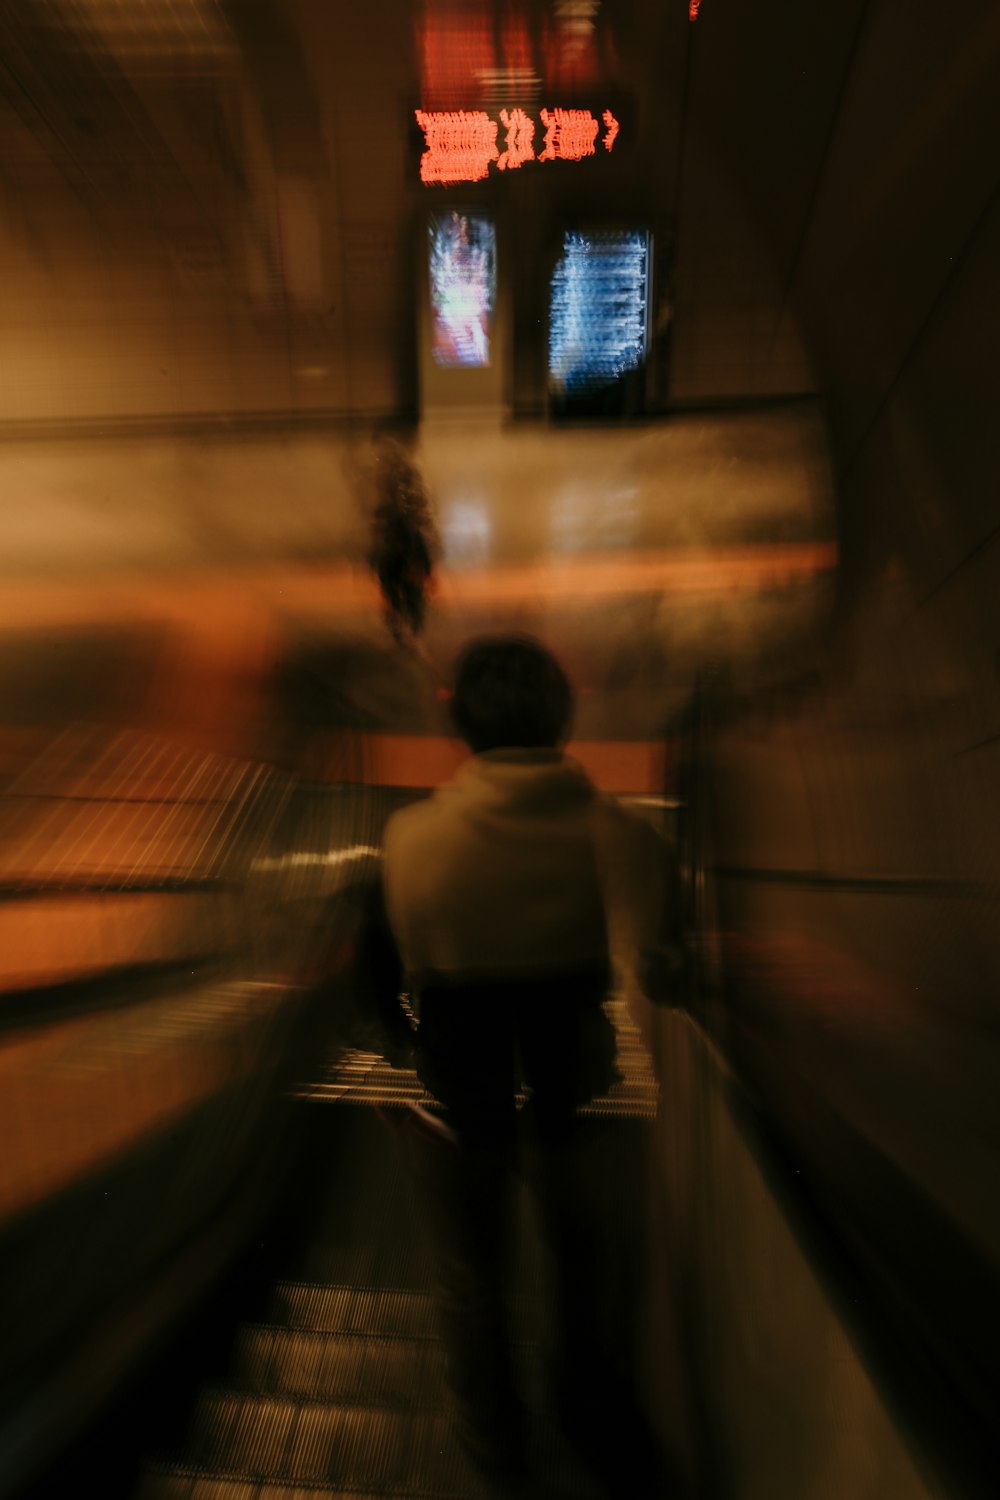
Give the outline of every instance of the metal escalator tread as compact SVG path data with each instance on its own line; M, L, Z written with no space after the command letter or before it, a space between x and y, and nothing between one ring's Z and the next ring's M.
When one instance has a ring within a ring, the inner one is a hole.
M226 1475L208 1475L179 1466L149 1468L133 1500L260 1500L263 1495L269 1500L372 1500L372 1497L352 1497L328 1487L289 1485L283 1483L260 1485L256 1479Z
M346 1262L336 1281L287 1279L275 1285L261 1322L241 1327L224 1385L202 1392L186 1446L169 1461L147 1470L138 1500L413 1500L478 1500L484 1494L454 1435L446 1408L436 1302L425 1281L405 1282L419 1271L415 1238L405 1232L406 1196L400 1192L398 1135L369 1111L349 1112L342 1141L358 1157L358 1180L348 1176L352 1211L346 1224L342 1212L320 1218L301 1269L317 1260L316 1245L346 1237L346 1250L356 1257L357 1280ZM544 1374L535 1339L544 1328L545 1296L535 1290L526 1256L511 1309L515 1355L529 1408L544 1410ZM542 1425L535 1448L544 1473L564 1479L574 1464L552 1429ZM381 1278L382 1212L392 1207L389 1228L411 1261ZM572 1492L590 1494L585 1482Z
M297 1423L280 1471L251 1469L239 1452L226 1455L228 1462L162 1462L148 1467L133 1500L398 1500L485 1500L492 1493L472 1468L453 1434L446 1412L377 1410L364 1406L340 1407L323 1402L296 1403ZM540 1476L561 1493L577 1495L580 1500L597 1500L600 1492L555 1432L535 1423L532 1444Z
M243 1390L377 1407L439 1408L444 1375L444 1347L435 1339L295 1329L260 1325L242 1328L235 1349L233 1379Z
M440 1338L434 1294L419 1291L292 1282L280 1282L274 1290L266 1316L270 1325L322 1334L357 1334L379 1339L389 1338L430 1341ZM545 1315L546 1298L541 1288L529 1285L507 1302L514 1342L528 1346Z
M347 1489L342 1486L310 1481L259 1481L226 1475L204 1475L185 1470L150 1471L134 1500L381 1500L386 1491L379 1494L369 1489ZM436 1500L434 1493L425 1489L413 1493L413 1500ZM464 1492L463 1500L473 1500L478 1493L470 1489Z
M443 1415L333 1408L317 1404L302 1408L295 1444L289 1460L290 1477L332 1480L345 1487L411 1491L421 1487L431 1456L446 1446ZM438 1467L435 1487L449 1488L440 1482L445 1476Z
M187 1453L196 1464L209 1469L246 1474L283 1473L286 1454L298 1414L298 1404L292 1398L234 1391L209 1389L203 1392L198 1401L188 1443Z
M244 1325L238 1336L228 1385L202 1391L181 1458L148 1467L135 1500L383 1500L475 1500L484 1493L453 1434L445 1403L443 1346L436 1336L433 1297L423 1292L285 1282L276 1287L273 1300L283 1322ZM513 1345L526 1391L539 1384L542 1371L534 1338ZM567 1457L552 1433L539 1429L538 1458L553 1478L566 1472Z
M393 1290L284 1281L278 1283L274 1290L268 1315L269 1320L293 1328L330 1332L348 1332L412 1338L433 1338L438 1334L433 1293L408 1290Z
M257 1500L258 1487L255 1481L251 1479L234 1478L229 1476L208 1476L200 1475L191 1481L191 1490L185 1500Z
M414 1070L392 1067L379 1052L352 1048L335 1059L317 1075L300 1083L295 1091L297 1097L316 1103L343 1102L370 1106L397 1107L413 1104L435 1107ZM616 1030L619 1082L582 1109L583 1114L597 1117L655 1119L659 1092L648 1049L623 997L618 996L607 1003L606 1010Z
M197 1475L190 1469L151 1469L144 1475L134 1500L257 1500L258 1486L253 1479L233 1479L226 1475ZM282 1489L282 1494L288 1500L289 1492Z
M194 1474L213 1479L249 1480L334 1486L335 1493L466 1496L475 1486L444 1411L380 1408L228 1392L209 1392L203 1397L187 1462L160 1468L161 1475Z

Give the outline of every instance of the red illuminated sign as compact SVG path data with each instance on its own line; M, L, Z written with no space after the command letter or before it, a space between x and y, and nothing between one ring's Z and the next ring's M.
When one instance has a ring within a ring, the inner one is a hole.
M540 112L541 121L545 127L545 144L539 160L543 161L556 159L579 160L585 156L595 154L594 144L600 124L589 111L556 109L551 112L543 108Z
M424 183L447 183L459 181L478 181L487 176L490 163L498 158L496 139L498 123L482 111L425 112L417 109L416 119L424 133L427 147L422 156L420 170L421 178Z
M689 18L692 22L697 19L701 4L701 0L689 0Z
M497 165L500 170L517 168L526 161L536 159L533 144L535 126L533 121L521 108L516 108L511 111L500 109L500 119L506 130L506 148L497 160Z
M495 162L499 171L516 169L528 161L578 161L597 152L595 143L602 124L589 110L541 108L539 115L544 134L541 152L536 155L534 147L535 121L520 108L500 109L499 122L483 111L415 111L416 120L425 136L426 148L421 157L420 176L425 185L480 181L488 176L490 165ZM620 131L619 123L610 110L604 110L601 118L606 129L601 141L610 153ZM497 136L501 125L505 132L503 152L498 149Z

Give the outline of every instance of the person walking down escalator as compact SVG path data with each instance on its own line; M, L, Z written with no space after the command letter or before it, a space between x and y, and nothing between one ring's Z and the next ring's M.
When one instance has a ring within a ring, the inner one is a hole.
M564 754L574 707L570 685L552 654L530 637L496 637L474 642L460 658L451 705L454 726L473 752L449 784L388 820L381 879L368 926L369 969L383 1009L390 1057L414 1059L421 1080L438 1104L438 1129L415 1139L437 1267L438 1299L455 1428L467 1451L499 1494L530 1494L526 1426L507 1322L509 1279L505 1251L513 1219L516 1172L528 1180L555 1271L555 1337L550 1369L554 1412L607 1495L649 1500L660 1494L659 1457L632 1390L630 1371L602 1318L613 1268L604 1259L608 1242L590 1187L593 1140L579 1110L616 1080L614 1029L603 1006L611 985L610 888L624 885L645 971L670 972L677 955L661 901L666 852L655 832L600 795L579 765Z

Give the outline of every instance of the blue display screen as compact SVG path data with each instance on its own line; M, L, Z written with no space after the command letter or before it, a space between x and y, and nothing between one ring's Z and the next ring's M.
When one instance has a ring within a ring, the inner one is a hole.
M562 253L552 278L549 329L549 370L551 387L557 395L572 399L613 385L645 359L646 348L648 281L648 235L643 231L606 231L591 233L569 232L564 235Z

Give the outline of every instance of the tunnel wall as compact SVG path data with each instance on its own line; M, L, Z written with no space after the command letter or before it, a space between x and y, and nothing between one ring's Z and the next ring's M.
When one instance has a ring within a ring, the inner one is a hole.
M671 396L682 403L754 396L775 387L764 371L793 327L808 369L784 388L813 388L823 396L840 500L845 593L857 611L858 652L897 684L912 660L915 684L949 683L978 702L984 736L997 730L996 626L982 628L998 565L997 459L992 430L1000 384L991 335L998 309L996 160L986 145L1000 131L1000 96L995 86L1000 37L996 7L978 2L953 12L927 1L869 0L807 10L788 1L763 8L745 1L716 11L704 5L690 39L690 77L678 202Z
M994 1376L1000 1221L988 1190L1000 1146L993 1095L997 1058L1000 725L997 641L1000 541L994 420L1000 389L992 345L998 310L998 211L995 155L1000 99L995 85L1000 29L996 7L977 3L958 12L872 0L837 9L836 29L834 111L812 143L811 192L801 199L794 233L782 221L782 183L800 172L812 69L803 68L788 5L759 13L754 68L722 70L734 91L725 109L710 51L733 45L732 14L714 28L706 6L692 86L693 123L711 131L717 173L729 172L732 276L711 295L736 326L754 310L737 277L741 246L765 256L784 292L783 314L797 321L825 407L839 511L841 557L837 624L809 682L729 706L712 754L718 915L728 980L728 1042L805 1182L823 1191L854 1268L878 1263L880 1292L869 1304L897 1308L896 1352L912 1337L909 1370L882 1371L883 1389L897 1396L909 1379L925 1405L924 1434L952 1451L943 1466L958 1493L961 1463L986 1473ZM726 398L739 378L724 349L716 364L678 358L676 395L694 400ZM678 297L678 349L696 350L701 311L695 300ZM784 122L765 104L777 87L791 106Z
M714 199L733 270L712 289L680 274L699 259L702 236L694 171L682 176L675 394L700 399L751 389L735 365L697 368L681 354L709 316L731 312L735 329L749 326L755 293L736 274L744 249L751 265L764 253L784 297L780 314L797 320L824 404L837 491L841 548L838 629L818 665L823 690L770 718L725 751L723 857L733 863L860 877L856 909L838 911L841 939L907 984L912 1001L947 1027L954 1016L992 1025L998 963L994 901L1000 866L994 837L1000 794L1000 684L996 598L1000 589L997 449L993 432L1000 387L992 334L999 309L1000 212L995 155L984 147L1000 130L1000 95L995 86L1000 16L984 2L951 13L930 3L870 2L836 8L838 16L793 20L793 6L731 8L724 20L704 7L693 49L688 137L710 153L731 191ZM873 877L898 877L909 894L876 900ZM693 240L685 252L684 192L690 195ZM754 66L734 66L741 36ZM783 920L757 908L754 921Z
M772 1179L740 1109L732 1073L701 1027L687 1013L659 1010L650 1027L662 1093L655 1134L650 1210L651 1291L646 1332L649 1360L645 1384L663 1440L694 1492L752 1500L832 1500L841 1496L922 1500L939 1492L918 1451L916 1455L896 1426L896 1414L873 1381L843 1307L802 1246L787 1200Z

